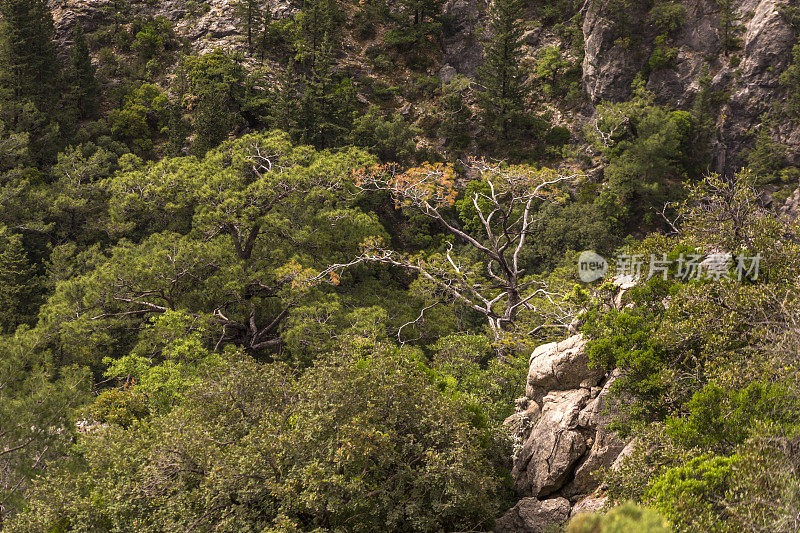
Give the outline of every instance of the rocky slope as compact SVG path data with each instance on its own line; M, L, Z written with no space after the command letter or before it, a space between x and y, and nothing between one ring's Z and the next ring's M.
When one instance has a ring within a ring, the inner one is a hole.
M717 124L721 133L713 146L714 168L720 172L732 172L741 162L738 154L751 143L753 130L760 126L763 114L783 96L778 79L788 64L797 36L789 21L782 13L782 9L791 4L791 0L739 0L734 3L734 11L739 27L735 32L740 45L728 51L724 50L720 7L715 0L682 0L687 16L672 38L678 53L673 68L664 68L650 73L647 86L661 102L685 109L691 107L706 67L712 80L711 89L730 95L720 112ZM646 27L647 11L632 11L633 24L643 32L644 39L636 43L638 50L632 50L630 43L616 38L615 26L597 3L588 0L583 26L585 53L583 67L584 85L593 103L624 100L631 94L631 83L644 66L654 48L655 35ZM793 164L800 163L800 125L785 122L775 133L777 139L789 145Z
M789 62L797 33L781 10L793 0L735 0L734 5L738 46L724 50L720 7L715 0L682 0L686 14L681 26L670 36L670 46L678 50L673 65L650 72L647 84L661 103L684 109L692 106L705 71L711 76L711 89L730 96L716 115L720 133L713 143L713 170L732 173L741 163L741 151L752 144L753 135L760 126L765 112L783 96L778 78ZM596 105L604 101L623 101L630 96L632 82L645 66L654 50L657 31L651 22L648 9L632 9L628 15L631 34L637 35L636 43L619 36L626 34L606 11L606 2L586 0L580 11L585 52L581 65L583 82L588 102L581 111L582 117L571 123L577 130L581 122L591 119ZM234 3L229 0L207 0L201 9L186 0L161 0L157 2L131 3L132 15L164 16L175 23L176 33L188 43L192 51L201 53L218 48L244 50L245 40L236 18ZM445 83L457 73L473 77L483 58L479 35L485 20L488 4L487 0L447 0L442 10L451 22L443 26L441 58L433 70ZM64 50L71 44L72 27L79 21L88 33L108 22L113 10L112 0L50 0L56 24L58 41ZM545 46L561 45L564 50L568 48L554 33L534 20L535 12L532 6L530 13L532 30L524 37L531 62ZM773 138L790 146L789 157L794 164L800 164L800 126L787 121L773 129ZM291 16L298 8L291 0L272 0L268 5L274 19ZM359 47L349 46L341 64L359 64Z

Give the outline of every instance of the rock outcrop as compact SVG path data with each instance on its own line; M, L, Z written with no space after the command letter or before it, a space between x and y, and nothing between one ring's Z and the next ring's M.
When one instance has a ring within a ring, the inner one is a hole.
M512 474L516 489L523 499L497 522L496 531L508 532L541 531L542 521L549 521L549 527L556 527L572 513L600 509L606 500L593 494L601 483L596 474L599 469L611 467L625 447L625 443L610 430L609 396L612 384L618 377L616 371L606 375L601 369L590 368L586 340L579 333L563 341L544 345L537 348L531 357L526 386L526 396L517 402L518 412L507 420L516 442Z
M782 8L791 4L793 0L738 0L734 2L735 15L741 27L736 34L742 45L726 51L720 5L715 0L681 0L687 15L681 27L672 36L672 45L676 48L677 55L673 65L651 72L646 87L655 94L659 102L684 109L691 108L705 70L711 78L711 89L729 95L729 100L720 111L717 125L721 134L712 147L715 171L732 172L741 164L740 152L752 143L752 130L760 125L765 111L783 95L778 79L788 64L797 36L789 21L781 12ZM642 70L654 49L655 30L648 22L648 11L635 7L629 11L627 22L635 31L621 29L604 10L605 3L588 0L583 27L586 54L583 63L583 81L588 94L595 104L605 101L619 102L630 97L632 81ZM778 140L791 146L790 158L794 164L800 163L800 125L787 123L777 129ZM636 43L625 37L629 34L636 35Z

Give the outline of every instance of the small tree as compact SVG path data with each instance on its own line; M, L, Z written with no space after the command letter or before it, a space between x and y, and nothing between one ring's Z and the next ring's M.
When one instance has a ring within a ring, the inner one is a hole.
M0 331L11 332L19 325L32 320L36 312L40 286L39 279L35 274L35 270L29 263L20 238L16 235L8 235L4 229L0 236Z
M383 190L392 194L398 208L412 209L441 224L445 231L467 246L459 255L451 242L443 254L413 256L386 249L377 239L366 243L363 260L395 265L416 273L430 284L435 292L461 303L484 316L496 343L503 341L507 331L514 329L523 311L538 311L532 302L537 298L548 299L551 295L544 283L527 276L521 256L537 218L535 214L538 206L554 196L556 186L576 178L547 168L538 170L527 166L500 167L483 161L473 160L468 171L477 177L465 187L459 186L452 165L427 164L401 172L394 166L379 167L357 173L356 182L364 190ZM457 207L463 225L447 215L452 207Z
M514 127L524 114L525 102L528 90L525 86L525 74L521 66L523 54L523 43L524 25L523 20L525 5L521 0L496 0L490 16L489 31L491 35L485 48L485 60L478 72L479 80L484 89L479 94L479 101L487 128L500 138L505 139L509 137Z
M74 30L73 46L71 55L73 82L73 93L80 118L93 118L97 112L99 92L98 82L95 76L95 70L92 64L88 46L81 26L77 24Z

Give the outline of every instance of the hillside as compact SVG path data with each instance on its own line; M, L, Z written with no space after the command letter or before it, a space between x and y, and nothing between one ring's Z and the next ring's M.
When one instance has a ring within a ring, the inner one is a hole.
M800 331L800 8L794 0L236 0L0 0L0 530L9 532L326 531L665 532L798 531L800 511Z

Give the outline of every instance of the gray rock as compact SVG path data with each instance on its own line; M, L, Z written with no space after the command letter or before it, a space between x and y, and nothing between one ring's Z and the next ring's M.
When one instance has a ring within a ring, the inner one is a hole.
M530 365L526 387L526 396L538 402L547 392L572 389L580 387L592 387L600 381L604 373L601 368L589 369L589 359L586 350L587 341L579 334L560 342L546 344L535 349L530 359Z
M586 494L596 489L600 484L601 480L597 474L599 470L611 467L625 447L625 443L613 433L605 430L598 430L591 448L589 452L576 469L570 488L571 494Z
M452 65L446 64L442 66L439 72L439 76L442 84L444 85L448 83L453 80L458 73Z
M588 496L575 504L570 513L570 518L574 517L580 514L591 513L595 513L603 510L608 499L604 496L600 497L596 496Z
M781 9L795 0L736 0L734 7L741 18L743 29L740 35L743 45L741 49L725 52L722 43L720 11L715 0L681 0L688 14L682 27L674 34L672 43L679 50L674 66L650 73L647 86L656 96L658 103L688 110L693 105L704 69L708 68L713 77L712 90L730 93L730 102L721 110L717 125L720 135L712 144L712 170L730 174L741 166L740 153L752 143L752 129L762 122L762 115L783 95L778 78L788 64L796 37L790 23L781 13ZM654 35L646 22L647 14L638 8L632 9L628 16L641 38L633 45L620 37L624 37L604 13L602 2L587 2L583 28L586 52L583 65L583 83L593 103L625 100L631 95L631 83L652 53ZM771 133L776 139L789 145L789 157L792 163L800 165L800 125L786 121Z
M520 493L540 497L554 493L566 484L575 466L588 448L586 438L577 425L578 415L591 395L587 389L554 392L544 398L541 414L529 433L515 462L512 472L517 489Z
M611 415L608 411L609 405L609 395L613 384L618 378L620 374L619 370L615 369L611 374L597 394L593 394L592 399L581 412L579 415L578 424L582 427L594 429L603 428L610 422Z
M442 39L444 53L442 63L451 65L457 73L473 77L477 69L483 62L483 48L479 38L479 33L482 17L486 10L488 5L485 0L447 0L443 8L444 15L449 17L453 23L445 26Z
M556 530L566 522L569 517L570 509L569 501L563 498L555 498L542 501L535 498L524 498L498 520L494 529L495 533L543 533Z

